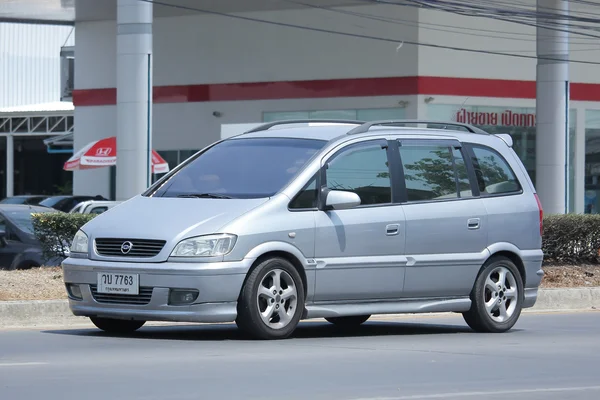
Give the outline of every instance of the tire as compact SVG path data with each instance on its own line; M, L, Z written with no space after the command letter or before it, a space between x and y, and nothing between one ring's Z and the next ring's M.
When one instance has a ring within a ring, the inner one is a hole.
M40 267L40 265L32 261L26 261L21 263L15 268L18 270L27 270Z
M516 323L521 314L524 295L524 287L522 277L517 267L510 259L503 257L495 257L488 261L478 276L471 293L472 306L468 312L463 313L463 317L467 324L476 332L495 333L501 333L510 330ZM500 285L500 272L506 276L502 285ZM491 307L489 311L486 307L486 300ZM504 309L504 315L499 314Z
M324 318L329 322L337 326L344 328L350 328L359 326L368 320L372 315L360 315L358 316L352 316L336 317Z
M119 334L126 334L131 333L137 330L143 326L146 321L125 320L102 318L90 317L90 319L95 326L104 331L108 333Z
M282 258L271 258L262 262L250 272L241 292L238 304L238 315L236 322L239 328L257 339L284 339L290 336L295 330L303 314L305 297L303 283L300 275L294 266L288 261ZM261 317L261 311L269 314ZM284 314L286 319L281 319Z

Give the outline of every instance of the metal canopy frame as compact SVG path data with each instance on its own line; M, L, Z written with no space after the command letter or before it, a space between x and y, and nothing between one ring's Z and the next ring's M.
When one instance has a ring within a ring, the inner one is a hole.
M51 140L47 139L43 141L49 153L68 153L72 152L74 127L74 119L72 111L60 112L41 112L30 112L22 113L16 112L0 113L0 137L20 137L51 136Z
M72 112L56 114L30 113L24 114L12 113L0 114L0 136L10 135L17 136L38 136L59 135L74 132L74 120Z

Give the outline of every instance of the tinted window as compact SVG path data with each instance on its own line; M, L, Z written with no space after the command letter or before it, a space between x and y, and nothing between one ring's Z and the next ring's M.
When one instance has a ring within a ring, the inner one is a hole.
M456 175L453 164L453 154L449 146L427 145L407 145L403 143L400 148L400 152L405 178L408 201L420 201L435 200L445 198L458 198Z
M67 198L65 197L50 197L40 202L40 205L48 207L53 207L59 203L60 202L65 200Z
M162 197L172 197L210 193L236 198L259 198L272 196L291 180L316 152L324 146L325 141L317 140L282 138L248 138L230 140L219 143L191 161L166 181L157 191L155 195Z
M21 230L27 233L32 234L34 233L32 217L32 214L41 212L38 210L33 211L27 210L18 211L6 211L5 213L7 218ZM47 212L46 210L42 212ZM53 210L49 212L54 212Z
M328 164L326 174L327 188L334 190L342 190L354 192L361 198L361 205L367 205L391 203L391 185L387 154L387 150L378 143L354 145L334 157Z
M516 178L514 173L508 164L499 153L489 148L480 146L471 146L474 153L473 162L479 188L482 196L496 194L503 194L521 191L521 187Z
M108 210L108 207L104 206L102 207L97 207L93 208L90 212L90 214L100 214Z
M317 207L317 194L316 177L313 177L308 183L298 194L290 204L290 209L312 209Z

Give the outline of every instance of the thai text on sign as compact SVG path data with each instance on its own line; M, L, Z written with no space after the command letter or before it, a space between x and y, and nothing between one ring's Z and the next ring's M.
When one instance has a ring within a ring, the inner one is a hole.
M473 125L502 126L531 127L535 127L536 123L536 117L535 113L516 113L509 110L502 112L491 112L469 111L461 108L456 114L456 122L472 124Z

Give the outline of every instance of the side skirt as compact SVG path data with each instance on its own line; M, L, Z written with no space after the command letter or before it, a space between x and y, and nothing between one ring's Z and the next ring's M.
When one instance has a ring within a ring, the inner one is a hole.
M412 299L393 301L380 301L366 302L344 303L321 303L306 305L305 319L360 315L396 314L407 313L460 312L468 311L471 307L471 300L467 297L461 297L459 298L442 298Z

